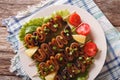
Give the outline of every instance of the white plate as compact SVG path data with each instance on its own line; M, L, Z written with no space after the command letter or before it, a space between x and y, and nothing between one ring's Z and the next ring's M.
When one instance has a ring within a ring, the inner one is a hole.
M68 5L59 5L55 6L56 5L45 8L41 10L31 18L36 18L46 16L48 16L55 11L61 10L68 9L71 13L76 11L81 17L82 21L88 23L90 25L91 29L91 34L94 41L97 45L99 50L101 50L101 52L95 57L95 61L93 65L92 64L89 72L89 76L88 80L92 80L96 78L95 77L98 75L102 68L105 61L107 48L106 45L106 41L103 30L102 31L101 27L94 17L93 17L86 11L77 7ZM31 67L27 66L33 61L27 56L25 55L27 54L24 54L25 49L21 49L23 50L19 50L19 54L21 62L22 65L24 70L29 76L32 80L42 80L38 77L33 78L32 76L36 73L37 73L37 71L36 66ZM21 42L20 44L20 48L22 46Z

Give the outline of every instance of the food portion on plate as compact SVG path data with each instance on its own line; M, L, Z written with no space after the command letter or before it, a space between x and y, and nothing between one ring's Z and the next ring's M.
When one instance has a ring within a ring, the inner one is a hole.
M94 42L90 36L91 32L90 33L91 30L89 24L83 22L79 14L76 12L71 13L67 10L59 10L61 11L57 11L50 15L46 17L37 18L32 20L22 26L19 36L20 39L23 43L26 48L26 49L25 53L36 62L36 68L38 68L38 73L41 79L46 80L85 80L88 78L88 74L90 66L94 63L94 58L96 55L98 51L97 45Z

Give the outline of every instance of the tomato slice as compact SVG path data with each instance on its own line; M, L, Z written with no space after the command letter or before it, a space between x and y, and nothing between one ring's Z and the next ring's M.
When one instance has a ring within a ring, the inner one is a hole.
M81 19L79 15L75 12L74 13L70 15L69 20L68 20L70 24L76 27L80 24L81 24Z
M77 33L83 35L87 36L90 32L90 27L87 23L83 23L81 24L80 24L76 30Z
M98 50L96 44L93 42L87 42L84 47L84 50L85 54L86 54L91 57L94 57L96 54Z

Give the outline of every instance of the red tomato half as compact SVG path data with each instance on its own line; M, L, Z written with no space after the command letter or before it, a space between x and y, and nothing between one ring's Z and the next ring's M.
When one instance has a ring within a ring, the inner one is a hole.
M87 23L83 23L81 24L80 24L76 30L77 33L82 35L86 35L85 36L89 34L90 32L90 27Z
M81 25L81 19L79 15L75 12L74 13L70 15L69 19L69 23L74 26L77 27L80 23Z
M94 57L95 56L98 50L96 44L92 42L87 42L84 47L84 50L85 54L89 55L87 56Z

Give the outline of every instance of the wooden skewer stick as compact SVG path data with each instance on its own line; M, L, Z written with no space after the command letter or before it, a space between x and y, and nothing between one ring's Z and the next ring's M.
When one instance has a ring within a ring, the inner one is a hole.
M23 46L19 48L20 50L26 48Z
M31 77L38 77L40 72L37 72L36 74Z
M36 60L32 60L34 61L29 64L30 67L35 65Z

